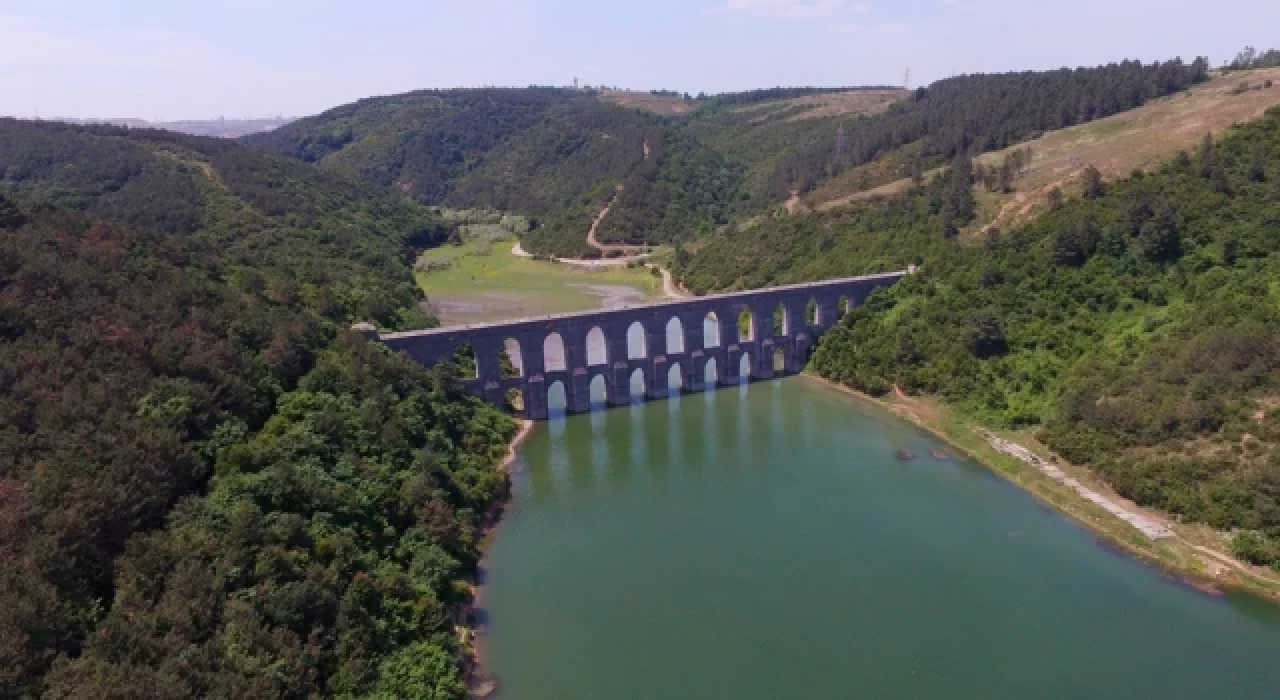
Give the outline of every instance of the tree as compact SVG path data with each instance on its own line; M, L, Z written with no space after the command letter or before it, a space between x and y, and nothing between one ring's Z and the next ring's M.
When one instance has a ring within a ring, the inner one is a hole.
M1247 174L1248 178L1255 182L1263 182L1267 180L1266 169L1266 155L1261 149L1257 149L1253 152Z
M980 359L985 359L1004 354L1008 349L1002 322L999 317L992 312L987 311L980 313L973 318L970 324L967 336L967 347L974 356Z
M1060 228L1055 234L1051 254L1055 265L1077 267L1083 265L1096 250L1099 242L1099 234L1091 222L1085 220L1074 226Z
M1141 224L1137 237L1137 247L1142 256L1154 262L1169 261L1176 259L1181 253L1181 242L1172 210L1169 205L1165 204L1156 208L1151 218Z
M997 250L1001 242L1001 230L995 226L990 226L985 230L984 249L989 252Z
M1084 171L1082 175L1082 196L1086 199L1092 200L1102 196L1105 192L1105 189L1100 171L1091 164Z
M1002 193L1010 193L1013 189L1014 170L1009 162L1006 162L999 167L996 177L997 190Z
M948 241L960 234L960 229L956 227L956 222L955 217L947 214L942 214L942 238L946 238Z
M372 698L376 700L462 700L467 697L466 687L460 678L455 661L439 647L423 643L415 643L389 656L379 665L377 682Z
M921 165L920 158L917 156L912 158L909 164L909 176L914 187L920 187L924 182L923 170Z
M1063 206L1065 199L1060 187L1054 186L1049 191L1047 197L1050 210L1056 211Z
M1216 147L1210 133L1206 133L1203 138L1197 153L1197 166L1199 175L1204 178L1208 179L1215 173L1219 165Z
M7 229L16 229L22 226L27 220L25 216L17 207L2 196L0 196L0 228Z
M976 205L973 195L973 163L967 154L962 153L955 158L948 174L947 185L944 202L944 207L949 209L951 214L950 218L961 224L969 223L974 216Z

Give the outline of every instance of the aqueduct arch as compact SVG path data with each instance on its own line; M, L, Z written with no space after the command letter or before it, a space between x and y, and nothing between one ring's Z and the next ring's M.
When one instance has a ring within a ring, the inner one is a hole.
M891 285L908 273L893 272L662 302L648 305L380 335L369 324L359 324L354 330L428 366L451 358L459 349L469 345L475 357L475 377L460 380L462 387L501 407L513 407L508 397L517 390L522 398L515 410L532 419L547 419L549 394L570 413L591 410L593 382L597 398L603 395L611 406L629 403L639 387L646 399L666 398L672 371L677 372L682 391L695 391L801 372L818 338L850 308L858 307L874 289ZM786 321L775 333L774 318ZM738 333L744 322L748 333Z

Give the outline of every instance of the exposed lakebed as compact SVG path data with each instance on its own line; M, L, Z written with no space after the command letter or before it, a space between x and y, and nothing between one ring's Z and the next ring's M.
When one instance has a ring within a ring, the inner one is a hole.
M1280 615L1251 599L1209 597L1098 545L1091 534L975 464L932 456L944 446L915 427L803 379L788 379L551 421L538 427L521 448L511 504L487 554L481 637L485 668L500 679L499 697L520 700L595 698L963 697L990 698L1272 697L1280 681ZM901 462L898 451L920 456Z

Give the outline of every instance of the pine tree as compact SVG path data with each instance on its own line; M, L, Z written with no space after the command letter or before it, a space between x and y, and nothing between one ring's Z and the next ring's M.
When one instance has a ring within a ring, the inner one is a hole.
M998 170L996 180L997 190L1002 193L1010 193L1013 189L1013 178L1014 180L1013 170L1009 162L1005 162Z
M1265 164L1266 166L1265 153L1260 149L1256 149L1253 153L1248 170L1248 175L1249 179L1255 182L1263 182L1267 180Z
M1096 199L1100 197L1105 193L1105 189L1100 171L1092 165L1089 165L1082 174L1082 196L1086 199Z
M1055 211L1061 208L1064 203L1064 196L1060 188L1054 186L1048 193L1048 200L1050 209Z
M15 230L25 224L27 220L21 211L12 203L2 196L0 196L0 229L8 229Z
M967 223L973 218L976 208L972 190L973 184L973 164L968 155L962 152L954 161L948 176L948 181L945 196L945 206L949 208L952 218L959 224Z
M1207 179L1211 177L1219 165L1216 149L1211 134L1206 133L1203 139L1198 152L1198 171L1200 176Z

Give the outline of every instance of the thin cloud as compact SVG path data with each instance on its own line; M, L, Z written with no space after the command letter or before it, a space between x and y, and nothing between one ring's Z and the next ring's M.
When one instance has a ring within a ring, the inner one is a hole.
M723 15L734 14L787 19L827 17L835 14L843 8L845 0L727 0L724 5L707 9L705 13L713 15Z
M46 66L115 66L156 70L212 69L235 62L215 46L190 35L162 29L97 30L72 27L49 18L0 14L0 66L23 67Z
M864 24L856 23L841 23L832 25L828 28L831 32L841 34L858 34L873 30L877 33L882 34L901 34L910 31L910 24L903 22L888 22L869 26Z
M852 12L856 14L863 14L869 12L871 8L870 4L866 2L856 2L851 8Z

